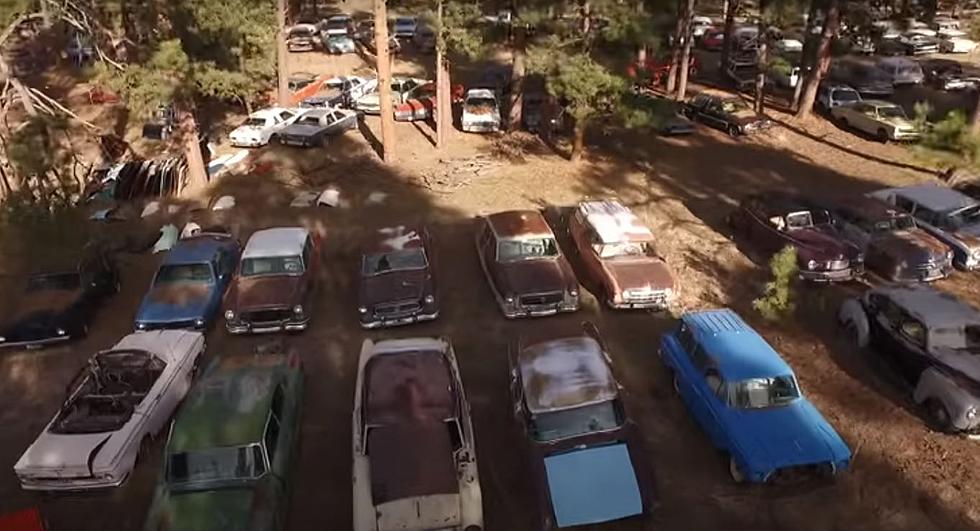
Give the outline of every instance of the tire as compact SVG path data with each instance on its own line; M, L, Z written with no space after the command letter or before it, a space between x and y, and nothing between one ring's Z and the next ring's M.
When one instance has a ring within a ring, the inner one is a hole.
M746 478L744 474L736 462L734 457L729 456L729 472L731 476L735 483L741 484L746 482Z
M273 134L270 138L268 144L277 143L277 144L281 144L281 142L280 138L278 134Z
M875 136L877 140L883 143L887 143L889 140L889 138L886 130L882 128L879 128L876 133L876 136Z
M734 125L729 125L727 128L727 133L732 137L737 137L741 134L740 133L738 126Z
M923 404L931 427L936 431L942 433L952 433L954 430L952 423L952 419L945 405L939 400L935 398L931 398L926 400Z
M858 349L862 349L860 342L859 332L857 326L853 320L848 320L844 325L844 332L848 342L856 348Z

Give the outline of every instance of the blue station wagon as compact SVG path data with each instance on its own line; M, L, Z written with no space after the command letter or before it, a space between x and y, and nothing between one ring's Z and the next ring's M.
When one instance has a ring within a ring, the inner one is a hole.
M229 234L206 232L179 240L168 253L153 279L152 283L138 310L135 323L136 330L171 329L189 328L204 329L211 323L220 308L222 299L239 259L241 245Z
M802 394L792 370L772 347L731 309L722 309L687 313L682 316L679 327L662 337L660 354L664 363L673 373L674 387L714 445L730 456L730 473L736 482L778 482L832 476L848 468L851 457L850 449L832 427Z

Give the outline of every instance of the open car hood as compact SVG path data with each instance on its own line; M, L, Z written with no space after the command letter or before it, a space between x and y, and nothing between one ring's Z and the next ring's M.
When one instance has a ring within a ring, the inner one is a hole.
M589 448L553 455L544 458L548 487L557 527L565 527L605 522L642 514L643 502L633 464L626 443Z

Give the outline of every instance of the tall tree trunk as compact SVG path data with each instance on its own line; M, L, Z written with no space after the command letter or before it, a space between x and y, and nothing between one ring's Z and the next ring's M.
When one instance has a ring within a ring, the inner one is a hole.
M724 26L724 33L721 57L720 65L722 69L726 68L733 45L733 38L735 23L735 16L740 7L740 0L729 0L728 5L728 10L726 14Z
M200 146L200 140L197 122L194 113L193 106L183 102L177 106L180 140L183 147L183 152L187 165L186 184L182 183L178 185L178 195L183 196L202 194L206 189L208 184L208 176Z
M644 65L647 60L648 49L646 41L637 45L637 61L640 65ZM636 3L636 10L639 17L642 21L645 14L645 4L644 0L638 0Z
M375 39L381 126L382 157L385 162L392 162L394 158L395 135L394 126L393 106L391 92L391 64L387 23L386 0L373 0L375 25ZM441 112L438 119L443 120Z
M442 35L437 37L436 50L436 114L435 118L436 130L436 146L438 150L444 147L445 139L444 115L448 110L445 105L444 91L446 86L444 77L446 72L445 57L445 41ZM443 0L438 0L437 15L438 27L443 29Z
M691 25L694 9L695 0L685 0L684 19L683 29L682 33L683 37L683 46L679 69L679 79L676 97L677 101L685 101L690 65L690 60L692 44Z
M795 117L802 120L808 118L811 114L818 87L829 67L831 59L831 42L838 28L840 19L840 0L829 0L821 34L815 57L814 67L808 71L802 83L804 85Z
M730 7L730 4L729 0L723 0L722 7L722 13L724 18L727 18Z
M581 160L584 152L585 135L587 123L587 118L574 118L573 137L573 144L570 159L573 163Z
M443 69L442 86L438 88L437 98L441 98L442 106L446 111L440 114L438 118L439 122L438 126L444 131L444 138L448 137L453 129L453 115L451 87L451 72L450 65L448 58L444 58L442 69Z
M766 77L766 73L768 66L768 26L765 17L765 2L760 0L760 19L758 25L757 48L757 73L755 87L754 108L757 113L762 113L764 109L764 96Z
M286 0L277 0L277 74L278 80L277 101L280 106L289 106L291 103L291 96L288 85L288 50L286 40Z
M684 31L685 23L684 8L686 0L678 0L677 11L677 18L673 34L673 38L666 89L667 93L673 93L676 87L678 68L683 40L682 36Z
M792 107L794 111L798 110L805 78L814 67L815 63L815 52L816 48L812 36L818 14L818 4L817 0L810 0L809 8L804 33L803 49L801 55L800 75L794 88Z
M513 43L512 74L510 82L510 92L509 113L507 127L510 132L520 129L522 121L523 96L526 73L526 26L518 21L515 26Z

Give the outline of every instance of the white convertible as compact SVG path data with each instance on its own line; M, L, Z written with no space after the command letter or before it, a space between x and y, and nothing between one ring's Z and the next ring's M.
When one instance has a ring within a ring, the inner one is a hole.
M59 411L13 467L23 488L30 490L80 490L118 486L128 477L139 458L149 450L152 438L159 433L190 388L195 366L205 347L204 337L200 332L176 330L135 333L125 337L110 350L100 352L93 356L68 387L67 398Z
M230 133L230 143L237 147L254 147L266 145L283 129L291 124L298 118L299 114L297 110L282 108L270 108L257 111L248 116L245 122Z
M469 406L465 398L453 348L446 339L418 338L378 342L365 341L360 354L356 384L353 417L353 477L354 531L450 530L481 531L483 527L482 497Z

